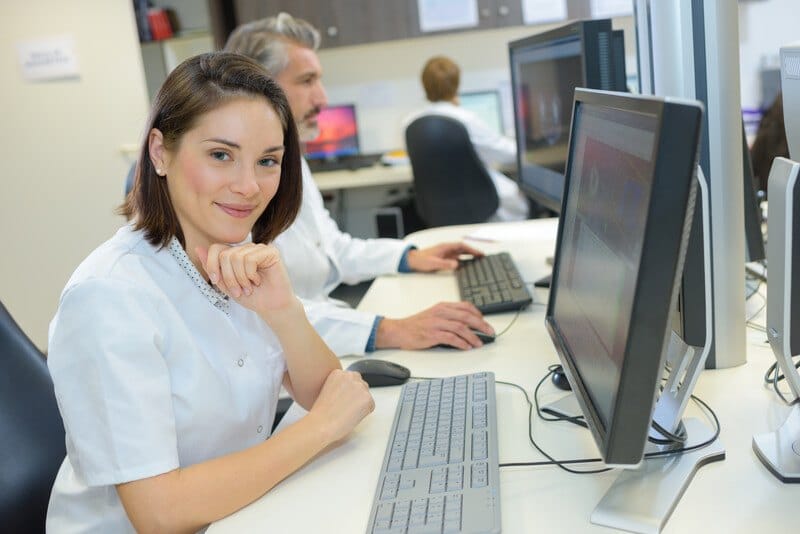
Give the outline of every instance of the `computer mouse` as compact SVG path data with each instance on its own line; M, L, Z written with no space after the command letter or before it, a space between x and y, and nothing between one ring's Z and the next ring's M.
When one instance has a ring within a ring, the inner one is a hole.
M400 385L406 382L410 376L410 370L404 366L385 360L369 358L364 358L354 362L347 367L347 370L358 372L361 374L363 380L371 387L376 387Z
M474 334L480 339L483 344L487 344L491 343L495 341L495 335L485 333L481 331L474 329L469 330ZM449 348L456 349L458 348L448 344L439 344L434 347L439 348Z
M552 373L551 377L552 383L558 388L562 390L569 391L572 389L565 372L562 366L558 365Z

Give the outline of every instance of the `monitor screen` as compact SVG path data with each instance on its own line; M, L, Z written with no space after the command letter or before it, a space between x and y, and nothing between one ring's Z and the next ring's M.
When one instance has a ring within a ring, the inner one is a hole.
M465 109L470 111L476 115L494 132L500 135L504 135L504 130L501 110L499 90L487 90L486 91L466 92L458 94L460 106Z
M675 306L680 269L686 249L685 231L692 216L695 165L701 113L699 106L613 93L577 90L572 120L565 190L546 323L591 429L606 462L615 465L636 465L641 461L664 358L671 313Z
M330 106L321 111L318 118L319 135L313 140L306 143L306 158L311 159L334 159L341 156L355 155L359 153L359 141L355 110L355 106L351 104Z
M516 138L517 142L520 188L535 201L548 209L560 212L564 181L573 95L575 88L584 87L599 89L625 89L616 85L614 74L615 55L611 53L611 22L607 19L573 23L511 43L509 47Z

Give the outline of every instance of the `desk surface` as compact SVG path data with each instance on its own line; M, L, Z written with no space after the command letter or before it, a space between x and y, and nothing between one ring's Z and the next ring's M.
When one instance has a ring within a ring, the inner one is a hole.
M322 192L335 190L386 185L401 185L413 183L413 177L410 165L385 166L380 164L355 170L346 169L334 171L320 172L314 172L313 177L318 187Z
M751 449L752 435L779 427L790 409L761 384L764 371L774 360L762 333L748 328L748 363L731 369L703 371L695 393L712 406L722 423L721 439L727 451L727 460L700 468L664 529L664 533L709 532L742 533L799 531L786 519L800 501L800 485L783 485L764 468ZM364 533L399 393L400 387L373 389L377 409L347 439L310 462L262 498L209 528L208 533L263 531ZM597 475L571 475L551 466L500 469L502 528L504 533L553 532L611 532L589 522L590 513L618 474L617 470ZM492 344L463 353L445 349L421 351L380 351L379 357L400 363L412 369L412 376L444 376L488 370L495 371L497 379L518 383L531 392L550 364L559 361L544 327L545 290L536 290L536 304L522 312L510 329ZM457 300L457 287L452 273L395 275L378 278L365 296L358 308L400 317L418 311L441 300ZM550 271L543 258L554 253L555 219L500 224L507 241L475 243L487 253L509 250L526 280L533 281ZM527 441L527 407L522 396L516 389L497 384L499 462L544 460ZM598 453L588 431L565 423L545 423L534 416L533 435L548 452L559 458L595 457ZM412 235L409 240L420 246L461 238L476 228L463 226L428 230ZM514 314L497 314L486 317L498 332L511 322ZM539 394L542 402L554 401L565 394L547 383ZM302 416L302 410L293 407L281 425ZM749 314L759 309L763 302L757 295L748 304ZM703 417L692 404L687 415ZM530 239L520 239L521 229Z

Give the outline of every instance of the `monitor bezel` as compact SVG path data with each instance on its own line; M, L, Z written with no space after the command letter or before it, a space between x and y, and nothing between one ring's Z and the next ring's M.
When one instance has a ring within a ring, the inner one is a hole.
M605 462L610 465L637 466L642 459L664 366L671 327L671 316L675 308L694 208L696 185L695 177L702 112L700 103L677 102L667 99L601 91L577 89L573 108L563 200L566 205L569 194L575 119L578 108L585 104L595 105L642 113L654 113L658 116L652 183L633 303L631 309L629 334L626 343L617 391L607 428L603 425L554 316L558 295L558 280L561 261L562 238L569 214L562 214L559 223L552 282L545 320L546 326L592 434ZM688 180L676 180L675 176L689 176Z
M520 114L517 90L516 60L519 55L546 45L561 44L567 41L578 41L580 45L581 73L582 79L580 83L582 87L603 88L600 63L597 59L600 55L600 34L607 34L609 48L613 40L611 19L577 21L509 43L509 60L511 75L511 84L515 141L517 146L517 173L516 180L521 190L537 203L554 212L561 212L563 194L557 198L544 189L534 185L543 180L563 182L563 174L549 168L533 164L528 164L523 161L524 145L518 121ZM613 61L613 56L609 53L609 61ZM594 59L587 62L587 56Z

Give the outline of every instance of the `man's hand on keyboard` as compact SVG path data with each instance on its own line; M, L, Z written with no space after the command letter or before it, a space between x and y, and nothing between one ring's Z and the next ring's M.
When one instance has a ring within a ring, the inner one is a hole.
M393 319L385 318L380 322L376 338L376 348L400 348L406 350L413 350L429 348L441 344L464 350L482 346L482 342L470 329L479 330L488 334L494 334L493 328L484 320L482 315L473 304L466 302L443 302L414 315L401 319Z
M407 258L409 267L414 271L421 272L429 272L441 270L455 270L458 266L458 259L460 255L484 256L482 252L461 242L452 242L450 243L443 243L430 247L422 249L416 249L409 251Z

